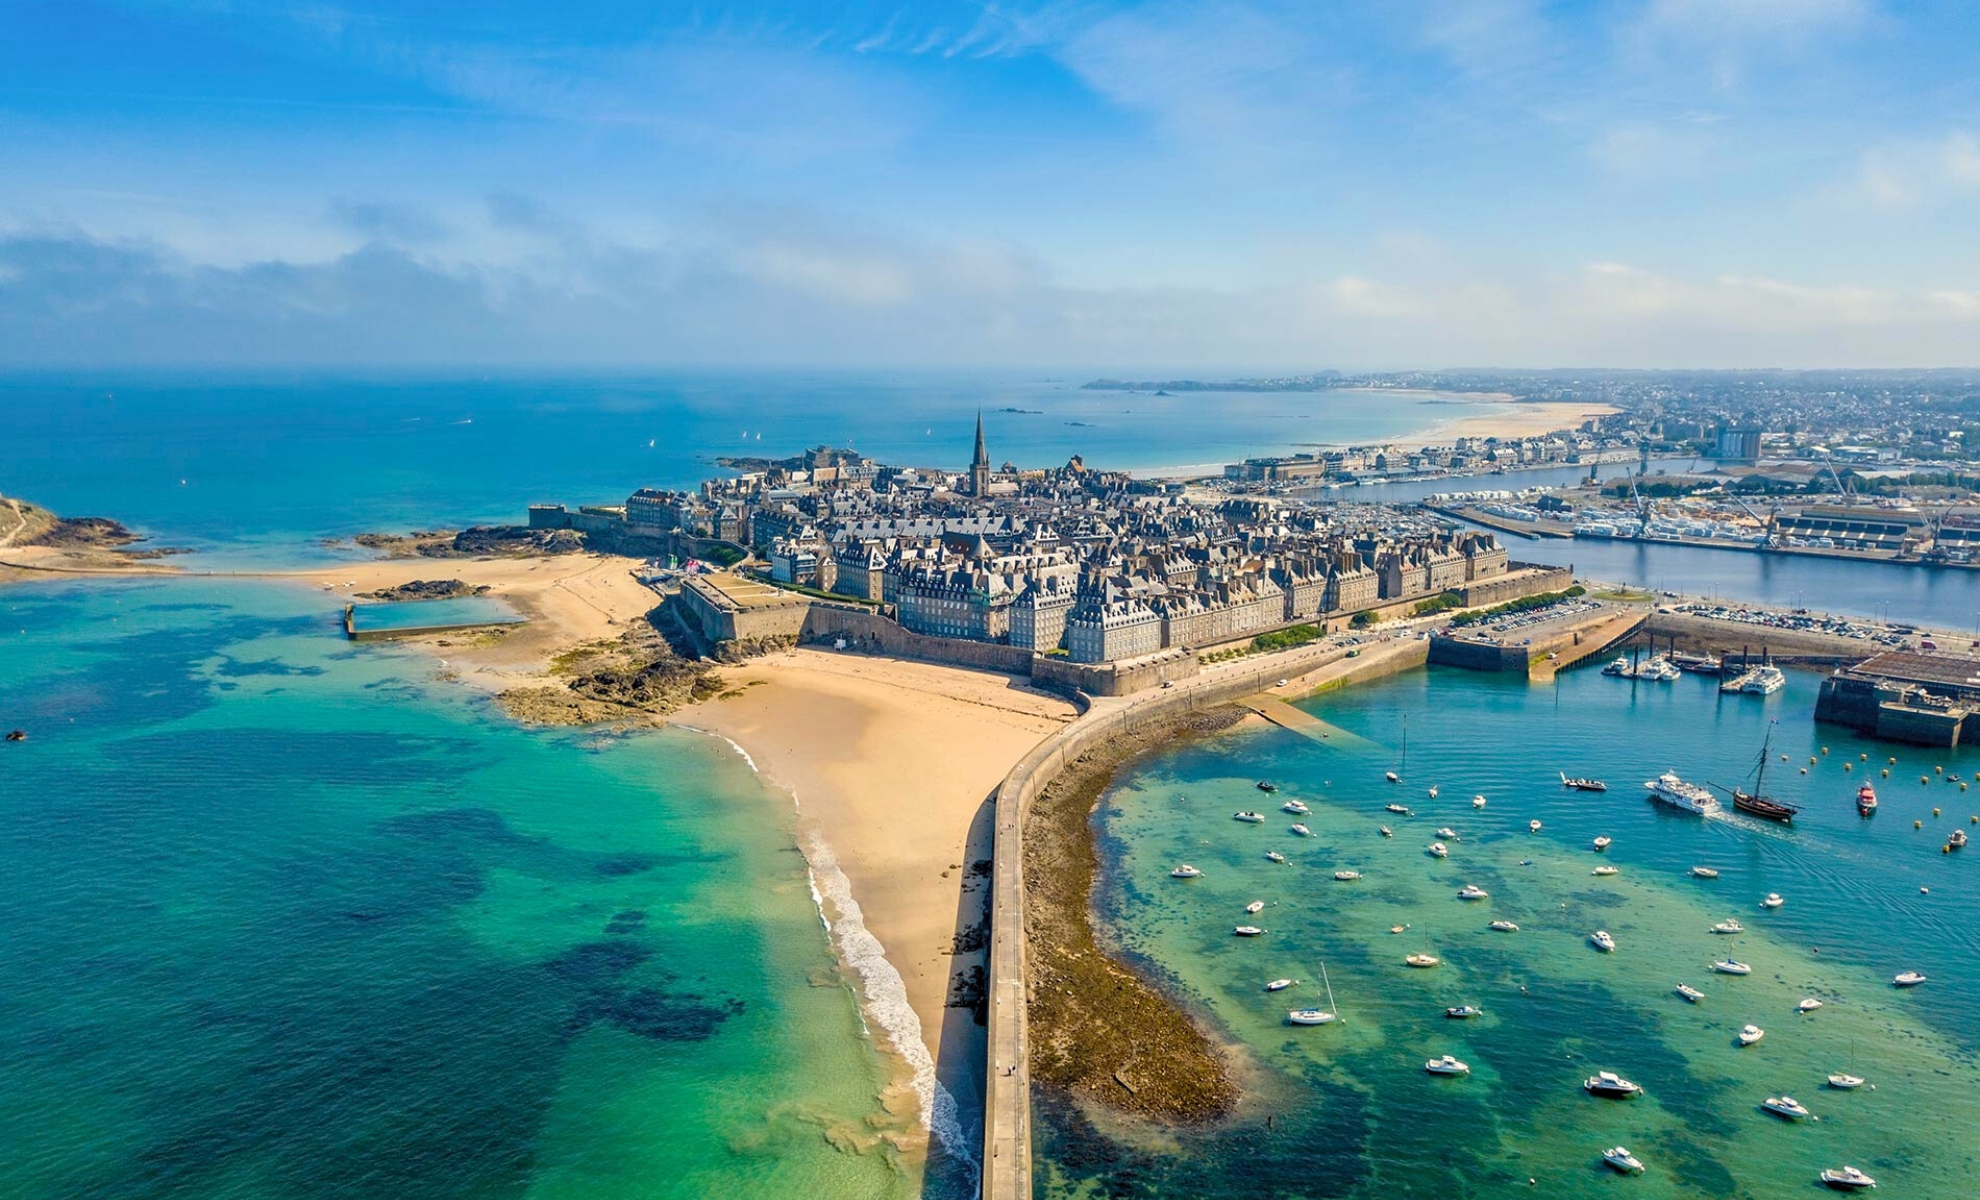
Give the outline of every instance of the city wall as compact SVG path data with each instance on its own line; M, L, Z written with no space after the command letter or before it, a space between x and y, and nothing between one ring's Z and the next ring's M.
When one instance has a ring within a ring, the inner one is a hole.
M1029 1200L1032 1195L1027 1011L1023 917L1022 832L1031 801L1074 760L1115 738L1181 714L1228 703L1272 686L1278 679L1310 674L1346 660L1346 647L1305 647L1218 668L1178 685L1095 707L1035 747L1005 778L996 794L991 913L991 943L988 961L988 1051L982 1185L983 1200ZM1415 639L1389 644L1314 687L1320 690L1405 671L1426 662L1428 641Z

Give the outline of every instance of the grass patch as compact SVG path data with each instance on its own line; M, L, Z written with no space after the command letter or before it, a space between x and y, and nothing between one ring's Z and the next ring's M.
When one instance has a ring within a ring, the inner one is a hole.
M1309 624L1301 624L1259 635L1252 640L1251 647L1254 651L1269 652L1294 648L1305 645L1324 636L1324 632L1317 626Z
M1418 602L1412 610L1412 615L1420 617L1433 615L1463 607L1463 600L1457 593L1445 592L1437 596Z
M1452 619L1452 625L1465 626L1489 620L1499 616L1514 615L1533 611L1547 607L1567 599L1577 598L1586 594L1586 589L1578 584L1561 591L1536 594L1479 611L1459 614Z

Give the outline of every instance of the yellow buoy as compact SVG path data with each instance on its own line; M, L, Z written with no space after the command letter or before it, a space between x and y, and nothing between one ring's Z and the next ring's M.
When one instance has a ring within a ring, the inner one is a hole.
M1939 774L1943 774L1943 766L1934 766L1934 773Z
M1890 773L1889 769L1887 767L1881 771L1881 776L1885 778L1889 777Z
M1922 829L1922 820L1914 820L1914 829Z
M1810 756L1810 763L1814 764L1819 760L1814 756Z
M1941 814L1941 809L1938 807L1934 807L1932 811L1933 817L1938 818Z
M1889 764L1896 765L1897 759L1893 756L1888 759Z
M1929 784L1929 777L1927 776L1921 775L1920 780L1921 784Z
M1785 754L1781 755L1781 761L1786 761L1789 759L1789 755Z
M1853 771L1853 763L1844 762L1844 767L1845 773Z
M1949 854L1951 850L1950 844L1942 845L1942 854Z
M1865 752L1860 754L1860 760L1867 761L1868 757L1867 752Z

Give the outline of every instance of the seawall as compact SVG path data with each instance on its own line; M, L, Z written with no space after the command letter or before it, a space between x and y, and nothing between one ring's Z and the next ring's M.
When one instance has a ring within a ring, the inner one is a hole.
M1030 1200L1032 1189L1030 1092L1024 931L1023 830L1032 800L1074 760L1107 740L1184 713L1210 708L1252 695L1287 679L1289 686L1275 691L1281 696L1305 695L1414 668L1427 662L1428 642L1419 638L1365 645L1353 659L1345 647L1305 647L1210 668L1198 677L1127 698L1095 701L1081 696L1083 715L1034 748L1008 774L996 792L988 977L988 1047L982 1187L983 1200Z

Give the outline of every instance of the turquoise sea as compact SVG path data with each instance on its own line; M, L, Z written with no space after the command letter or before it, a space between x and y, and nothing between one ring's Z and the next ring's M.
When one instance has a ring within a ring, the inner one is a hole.
M1225 1128L1180 1134L1118 1129L1050 1096L1038 1097L1039 1196L1790 1196L1816 1194L1820 1169L1851 1162L1879 1178L1882 1195L1969 1197L1980 1158L1980 850L1940 851L1953 827L1980 832L1980 785L1964 791L1938 769L1971 779L1980 755L1873 744L1811 721L1818 678L1798 671L1774 698L1721 697L1706 679L1632 685L1584 668L1550 686L1434 668L1324 696L1302 706L1338 729L1325 743L1266 727L1168 749L1120 780L1098 813L1105 869L1097 900L1110 936L1196 1006L1245 1063L1248 1103ZM1777 722L1766 790L1805 807L1791 828L1732 815L1703 820L1649 803L1641 783L1668 768L1696 781L1739 784L1752 767L1770 722ZM1606 1068L1648 1089L1633 1103L1584 1095L1580 1080ZM1287 1025L1288 1007L1326 1004L1323 963L1342 1021L1322 1028ZM1615 1176L1599 1155L1621 1142L1647 1163L1642 1177ZM1787 1092L1820 1118L1793 1125L1758 1107ZM1448 1052L1471 1065L1468 1079L1430 1077L1423 1063ZM1851 798L1867 776L1884 800L1875 818L1860 819ZM1563 790L1560 770L1607 780L1606 795ZM1746 978L1711 973L1706 964L1728 953L1754 966ZM1444 861L1425 853L1442 826L1459 834ZM1844 1093L1824 1084L1838 1070L1875 1085ZM1929 983L1901 991L1890 980L1906 968L1927 972ZM1443 959L1434 970L1407 969L1403 956L1422 950ZM1767 1030L1760 1043L1741 1049L1735 1035L1749 1021ZM1619 948L1602 955L1585 939L1601 927ZM1445 1008L1478 1004L1482 1018L1447 1020ZM1184 860L1206 872L1191 882L1167 877ZM1236 809L1265 810L1262 827L1233 822ZM1707 993L1696 1006L1673 994L1680 981ZM1248 918L1269 931L1255 940L1231 935ZM1728 916L1748 930L1734 937L1708 932ZM1292 797L1312 806L1304 819L1277 809ZM1479 902L1455 897L1467 882L1490 892ZM1262 985L1283 976L1300 984L1273 996ZM1521 926L1515 934L1487 930L1501 917ZM1282 787L1268 798L1252 786L1263 777ZM1718 868L1716 880L1690 876L1694 864ZM1615 839L1605 856L1591 850L1596 835ZM1825 1006L1798 1016L1804 996Z
M431 682L433 662L416 652L346 644L319 594L277 586L194 581L0 589L0 725L31 731L0 755L0 1196L20 1198L570 1197L911 1196L920 1188L887 1139L905 1128L877 1099L892 1076L866 1036L854 993L834 962L795 840L791 807L721 741L673 732L627 737L517 729L460 689Z

